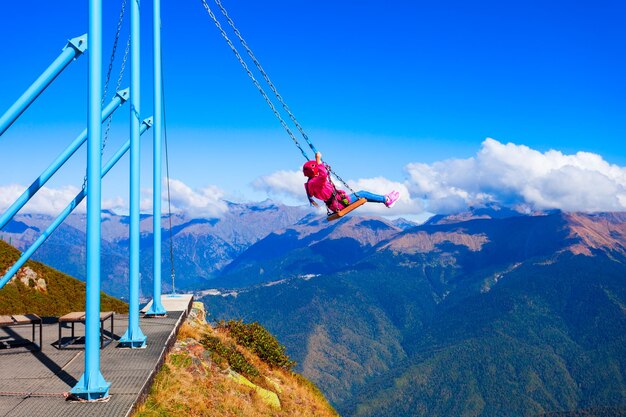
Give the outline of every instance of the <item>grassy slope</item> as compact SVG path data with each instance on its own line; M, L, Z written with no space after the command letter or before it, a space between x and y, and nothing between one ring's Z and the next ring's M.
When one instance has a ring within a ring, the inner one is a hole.
M318 389L310 382L301 376L286 370L270 366L249 350L237 344L227 330L216 330L205 324L193 325L188 322L183 325L178 336L178 340L173 350L168 356L163 367L157 376L146 401L138 410L134 417L197 416L225 417L230 416L261 417L339 417ZM229 370L237 366L218 353L204 348L201 342L206 337L218 339L223 346L235 346L249 364L260 372L258 376L252 377L248 376L254 383L277 394L281 405L280 409L274 408L264 401L253 389L239 383L229 377Z
M43 316L59 316L72 311L85 311L85 284L69 276L38 262L30 261L22 268L29 268L36 273L38 279L43 278L46 282L46 291L32 287L36 284L33 282L26 286L20 280L14 280L8 283L0 291L0 314L18 314L33 313ZM3 241L0 241L0 273L5 271L20 257L20 252ZM128 311L128 307L126 303L105 294L101 292L101 311L115 311L119 313L124 313Z

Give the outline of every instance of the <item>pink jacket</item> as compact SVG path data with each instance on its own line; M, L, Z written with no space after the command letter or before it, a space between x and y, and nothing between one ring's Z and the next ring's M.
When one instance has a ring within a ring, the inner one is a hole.
M334 188L328 178L328 172L326 168L323 164L318 165L319 173L318 175L310 179L304 184L307 192L307 196L317 198L325 202L327 202L332 196ZM328 207L331 211L336 212L342 210L345 206L339 201L336 200L341 198L338 194L346 194L339 189L336 198L327 204Z

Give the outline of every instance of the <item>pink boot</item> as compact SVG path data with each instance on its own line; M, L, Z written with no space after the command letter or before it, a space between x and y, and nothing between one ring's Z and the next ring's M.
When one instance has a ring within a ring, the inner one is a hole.
M399 198L399 192L395 191L393 191L391 192L385 196L386 198L385 205L389 208L393 207L393 206Z

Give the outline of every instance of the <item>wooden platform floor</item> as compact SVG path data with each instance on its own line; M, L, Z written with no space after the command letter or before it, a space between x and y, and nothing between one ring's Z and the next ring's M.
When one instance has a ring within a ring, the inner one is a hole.
M167 350L175 340L177 330L187 313L184 306L190 306L191 296L184 300L178 299L175 306L181 310L173 311L164 303L169 315L164 318L140 318L140 328L147 337L147 349L119 349L116 340L101 350L101 371L106 381L110 382L110 400L105 403L81 403L66 401L63 393L69 391L77 382L84 371L84 345L76 344L60 350L55 347L58 337L58 323L43 325L43 349L40 353L29 346L0 349L0 417L121 417L130 415L138 401L146 392ZM21 336L30 340L32 328L25 326L0 329L0 342L9 336ZM128 315L115 315L115 339L119 339L128 328ZM84 335L84 326L80 323L76 328L76 335ZM69 336L69 330L65 329L64 336Z

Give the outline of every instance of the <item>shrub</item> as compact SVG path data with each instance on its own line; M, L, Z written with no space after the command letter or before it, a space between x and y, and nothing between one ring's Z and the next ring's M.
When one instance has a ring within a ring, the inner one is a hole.
M192 360L190 356L182 354L174 354L170 355L170 360L172 364L173 365L180 368L183 367L188 367L192 364Z
M296 365L296 362L291 360L285 353L285 347L276 340L274 336L261 325L256 322L249 324L244 323L240 321L231 320L227 322L223 321L218 323L218 328L224 329L228 330L230 334L238 343L254 352L262 360L270 366L290 370Z
M243 354L238 350L234 344L230 345L224 344L219 338L212 336L204 335L200 343L208 350L216 354L225 359L233 370L246 376L251 377L258 377L260 374L256 367L248 362Z

